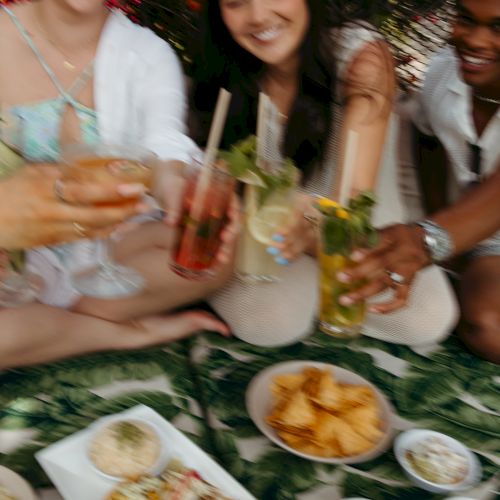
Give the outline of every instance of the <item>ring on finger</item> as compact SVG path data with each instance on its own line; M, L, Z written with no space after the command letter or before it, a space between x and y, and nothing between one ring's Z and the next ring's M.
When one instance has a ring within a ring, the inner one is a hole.
M78 236L82 237L86 237L87 235L87 228L77 222L73 222L72 225L75 232Z
M398 286L403 285L407 283L407 281L405 277L399 273L393 271L387 270L386 269L386 273L391 281L393 285Z
M54 191L55 198L64 203L68 203L68 202L64 195L64 184L62 180L57 178L54 182L53 187L53 193Z

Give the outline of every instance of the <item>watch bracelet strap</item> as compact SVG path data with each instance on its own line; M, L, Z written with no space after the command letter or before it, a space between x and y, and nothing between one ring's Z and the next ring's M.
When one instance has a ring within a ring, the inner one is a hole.
M427 219L414 223L424 230L424 237L423 242L430 256L432 261L436 263L444 261L448 259L453 255L455 247L452 238L447 230L433 221Z

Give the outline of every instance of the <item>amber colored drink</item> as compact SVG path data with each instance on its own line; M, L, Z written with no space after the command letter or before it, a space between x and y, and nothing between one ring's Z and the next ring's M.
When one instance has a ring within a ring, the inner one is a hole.
M152 169L139 161L112 157L92 157L78 159L68 166L66 172L66 177L80 182L107 183L115 183L119 181L126 183L141 183L149 190L152 182ZM114 201L96 203L95 205L101 207L107 207L128 205L137 203L139 197L133 198L125 198Z
M210 183L205 192L199 193L200 198L196 200L196 191L199 169L208 167L197 167L188 172L188 184L184 198L181 219L180 232L177 245L174 251L171 269L178 274L189 279L204 279L213 275L213 268L216 255L220 245L220 234L227 221L227 214L230 198L236 181L226 171L213 167L210 177ZM198 204L198 210L193 210L193 205ZM192 218L195 213L197 218Z

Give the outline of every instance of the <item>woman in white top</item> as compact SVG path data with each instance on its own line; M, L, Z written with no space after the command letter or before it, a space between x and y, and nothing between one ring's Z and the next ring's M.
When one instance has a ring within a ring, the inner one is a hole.
M57 161L61 138L68 142L101 140L107 143L133 142L151 150L165 160L187 161L193 144L184 133L185 104L184 81L180 64L171 47L149 30L135 25L121 12L107 9L102 0L37 0L9 7L0 6L0 103L23 116L28 131L23 152L34 161ZM173 229L163 221L145 223L129 233L116 245L116 258L139 271L146 278L146 289L137 296L116 300L104 300L77 296L69 285L67 271L42 250L31 251L33 269L41 275L47 285L42 304L33 304L22 308L0 310L0 366L38 362L94 350L140 347L168 341L206 327L227 334L227 326L203 312L190 312L164 317L164 312L198 300L224 283L230 272L225 247L220 254L220 270L214 280L194 283L181 278L169 270L168 262ZM51 196L58 195L70 214L74 200L68 186L62 185ZM167 203L170 186L164 184L168 172L158 172L157 194ZM91 235L92 221L81 224L77 213L75 220ZM225 237L230 246L232 231L229 227Z
M335 168L348 128L357 131L360 145L355 158L352 194L369 189L376 190L379 202L375 216L375 224L401 221L406 218L397 191L395 144L392 139L395 125L392 114L395 80L391 57L382 37L368 25L361 22L350 23L341 16L341 4L319 0L209 0L206 4L201 52L195 60L193 105L200 134L198 141L206 140L206 123L218 88L223 85L234 94L223 141L226 147L254 132L258 91L266 92L284 119L281 142L284 156L291 157L303 172L305 191L332 197L337 188ZM276 345L293 342L310 331L314 320L317 299L316 264L313 258L316 246L314 231L301 216L290 227L283 230L284 242L275 246L280 252L277 262L292 264L284 271L282 282L258 286L242 283L235 279L211 297L211 304L228 323L236 336L261 345ZM448 335L456 320L456 308L452 294L442 273L435 267L422 274L408 298L408 283L394 287L395 301L408 300L405 310L385 315L375 314L385 309L372 303L364 333L393 342L414 345L437 341Z

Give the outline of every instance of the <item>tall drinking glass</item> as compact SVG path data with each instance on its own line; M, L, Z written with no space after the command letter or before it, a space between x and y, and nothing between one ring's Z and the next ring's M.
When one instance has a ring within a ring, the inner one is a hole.
M259 176L255 173L247 177L244 188L244 226L238 244L236 267L237 275L244 281L250 283L270 283L278 280L282 267L276 263L274 257L267 252L267 248L274 244L273 235L288 224L293 213L294 204L299 176L299 172L295 167L287 166L281 161L274 161L269 167L269 172L274 172L272 181L270 175Z
M126 183L141 183L149 190L152 180L152 167L157 157L152 153L135 145L118 145L98 144L94 145L76 144L64 147L61 156L63 178L83 183L115 183L119 181ZM98 261L96 266L79 272L72 275L72 284L77 291L83 295L101 298L113 298L134 295L144 288L144 278L135 270L114 262L110 255L109 246L109 240L103 239L97 241ZM138 203L139 198L127 198L116 202L95 204L97 206L109 206Z
M339 301L340 296L359 288L364 282L343 283L338 280L337 274L353 265L349 256L355 248L369 246L376 233L369 222L370 212L375 199L370 195L361 194L346 208L341 207L333 201L324 199L319 202L319 208L321 212L318 222L319 235L318 239L319 243L318 256L320 297L319 326L320 330L330 335L342 338L352 338L361 334L361 329L366 317L366 305L365 301L349 305L342 305Z
M1 267L0 276L0 306L7 307L12 307L32 302L40 291L40 284L37 277L27 272L25 266L25 250L20 248L15 250L0 250ZM24 166L25 161L21 153L24 141L24 130L23 121L21 117L0 108L0 181L11 175Z
M230 175L225 167L225 163L220 160L209 166L203 166L201 157L193 156L191 163L187 165L185 173L187 182L186 190L183 201L180 230L170 266L174 272L188 279L196 280L210 278L214 273L213 269L217 252L220 246L220 234L227 221L227 213L231 196L235 186L235 179ZM210 168L210 183L203 189L199 189L199 182L203 168Z

